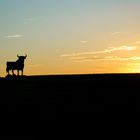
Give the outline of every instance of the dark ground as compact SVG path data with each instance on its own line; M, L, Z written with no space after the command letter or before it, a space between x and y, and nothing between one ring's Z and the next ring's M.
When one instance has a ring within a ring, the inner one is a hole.
M140 74L95 74L91 75L71 75L37 76L32 76L16 77L8 76L4 78L0 78L1 91L0 92L0 100L1 120L5 121L9 123L14 122L18 124L23 123L29 123L33 122L38 123L45 120L58 120L64 118L68 118L72 117L75 118L77 113L86 113L87 115L91 113L94 114L102 112L103 113L109 112L113 113L130 112L128 113L136 112L140 112Z

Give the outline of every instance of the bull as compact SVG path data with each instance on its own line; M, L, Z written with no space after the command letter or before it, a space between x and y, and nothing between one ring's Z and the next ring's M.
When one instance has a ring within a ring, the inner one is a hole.
M17 75L19 75L19 71L21 71L21 75L23 76L24 64L25 58L26 60L27 55L23 56L21 56L17 55L18 59L17 61L13 62L7 62L6 64L7 68L6 66L6 71L8 74L9 76L9 71L12 71L12 74L15 75L14 72L14 70L17 70Z

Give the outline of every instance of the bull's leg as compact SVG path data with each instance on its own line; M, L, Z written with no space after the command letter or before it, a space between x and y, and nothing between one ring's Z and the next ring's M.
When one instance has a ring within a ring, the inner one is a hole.
M9 71L7 67L6 70L6 72L9 76Z
M15 75L14 72L14 70L12 70L12 74Z
M19 77L19 70L17 70L17 74Z
M23 68L21 71L22 77L23 75Z

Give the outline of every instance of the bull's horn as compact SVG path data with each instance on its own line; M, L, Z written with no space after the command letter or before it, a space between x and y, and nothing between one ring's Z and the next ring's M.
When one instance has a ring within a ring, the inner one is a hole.
M18 53L17 56L18 57L19 57Z
M27 54L25 54L25 57L27 57Z

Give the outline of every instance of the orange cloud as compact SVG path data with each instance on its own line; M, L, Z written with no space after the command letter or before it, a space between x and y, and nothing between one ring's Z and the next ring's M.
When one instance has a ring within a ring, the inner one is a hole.
M112 47L112 48L101 51L86 52L75 53L69 54L62 54L61 57L71 57L85 55L90 55L94 54L92 55L97 54L102 54L109 53L117 51L130 51L137 50L138 47L136 46L122 46L118 47Z

